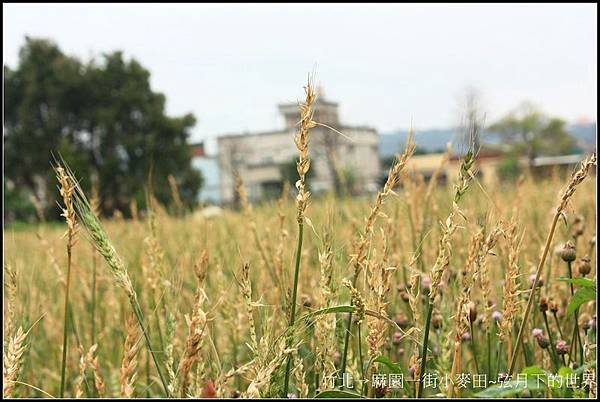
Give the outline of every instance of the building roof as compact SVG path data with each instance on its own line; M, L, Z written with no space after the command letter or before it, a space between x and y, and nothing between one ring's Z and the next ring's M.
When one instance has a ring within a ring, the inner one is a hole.
M201 157L206 156L204 142L200 142L196 143L192 143L188 145L192 148L193 156L196 157Z
M583 159L583 155L577 154L571 155L551 156L537 157L533 160L533 166L541 166L556 165L573 164L577 164Z
M227 138L245 137L260 136L272 135L283 134L288 135L291 130L283 128L282 129L274 130L259 132L249 132L235 133L219 135L217 139L219 140ZM341 125L337 125L335 128L343 133L343 130L355 130L372 131L376 132L375 128L368 126L357 126Z
M294 103L284 103L278 104L278 110L284 114L300 114L297 102ZM317 98L317 99L314 103L314 107L316 110L320 106L332 107L337 108L339 104L336 102L325 100L321 98Z

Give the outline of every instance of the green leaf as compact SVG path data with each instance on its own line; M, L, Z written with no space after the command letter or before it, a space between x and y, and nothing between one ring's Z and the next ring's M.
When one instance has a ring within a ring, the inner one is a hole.
M565 377L574 372L574 371L572 368L563 366L559 369L558 374L559 375L563 377Z
M594 289L584 287L577 290L574 294L570 303L567 308L567 315L570 315L574 313L576 309L586 302L591 301L596 299L596 290Z
M362 396L358 394L345 391L335 390L327 390L320 393L316 396L315 395L315 399L331 398L346 399L360 399Z
M575 278L571 279L567 278L560 278L557 280L564 282L570 283L579 286L587 288L591 288L596 289L596 282L592 280L585 278Z
M538 366L532 366L524 368L523 368L521 372L522 374L533 375L547 375L547 372Z
M337 306L325 308L308 313L303 316L302 319L312 318L313 317L324 314L337 313L348 313L353 312L355 311L355 307L350 305L343 305L341 306Z
M402 372L398 364L393 363L388 357L384 356L380 356L373 361L375 362L381 363L383 364L389 368L392 372L393 373L397 374L401 374Z

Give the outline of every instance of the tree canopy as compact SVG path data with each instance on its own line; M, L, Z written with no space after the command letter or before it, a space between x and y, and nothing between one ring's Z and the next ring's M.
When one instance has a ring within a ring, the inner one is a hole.
M75 171L87 192L96 181L100 196L100 208L103 213L112 214L116 209L128 216L130 201L135 200L142 209L145 204L145 187L150 184L155 195L162 204L169 205L172 200L167 178L170 173L175 177L183 203L190 206L195 203L197 193L202 184L202 175L190 165L192 153L186 142L197 119L191 114L177 117L167 116L165 110L165 96L152 90L150 83L150 72L134 59L127 60L120 51L104 54L99 63L93 60L86 62L64 54L54 42L43 39L26 38L26 43L21 49L16 70L4 65L5 105L5 178L14 184L13 191L34 194L50 211L55 210L56 185L51 164L53 154L60 154Z
M568 131L564 120L546 115L529 103L523 103L515 110L507 114L489 128L490 131L499 134L505 143L510 146L513 153L526 155L530 163L539 155L559 155L572 152L575 145L575 141Z

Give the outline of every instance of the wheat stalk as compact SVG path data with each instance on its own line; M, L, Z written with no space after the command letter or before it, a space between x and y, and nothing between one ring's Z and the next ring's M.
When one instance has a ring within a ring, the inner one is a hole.
M354 252L351 256L350 263L353 267L353 275L352 286L356 287L358 277L362 269L366 267L367 261L367 255L366 253L376 219L380 215L380 210L386 197L394 193L393 190L399 181L401 173L404 169L408 161L414 152L415 148L412 130L409 134L403 154L397 157L393 165L389 170L387 179L382 190L379 191L368 215L365 224L363 232L359 235L354 250ZM350 335L352 322L352 313L348 313L344 345L344 349L342 357L341 374L345 373Z
M81 344L78 349L80 353L79 370L79 375L76 381L75 388L75 397L79 399L83 397L83 389L82 387L85 379L87 364L86 355Z
M85 228L90 240L95 246L97 251L102 255L106 262L116 285L124 290L135 314L145 339L147 347L151 354L165 392L168 397L169 393L167 382L163 374L144 322L144 316L138 301L137 295L132 283L127 269L121 258L117 253L110 239L88 200L75 178L73 173L63 160L62 163L64 171L69 180L73 185L73 205L79 221Z
M253 311L254 309L254 305L252 299L252 288L249 275L250 267L248 263L244 263L242 267L240 278L238 282L243 298L244 303L248 320L250 335L250 345L254 359L259 356L259 348Z
M5 278L6 298L5 307L7 312L4 317L5 334L12 334L15 317L15 309L17 290L17 273L16 269L8 263L5 263L4 266Z
M11 398L14 390L14 385L17 380L23 357L26 347L25 341L27 333L23 331L22 327L19 327L14 335L9 339L7 349L4 355L3 380L3 394L4 398Z
M103 378L101 374L100 368L99 359L97 355L95 355L98 345L94 343L90 348L87 353L86 358L89 365L92 368L94 376L94 383L99 397L102 398L105 396L105 383Z
M308 156L309 138L309 130L317 125L313 118L313 106L316 99L316 94L310 75L307 84L304 88L306 96L304 102L299 105L300 113L300 127L294 139L295 144L298 150L299 156L297 163L297 171L300 179L295 183L298 193L296 199L297 213L296 218L298 225L298 243L297 243L293 286L288 328L290 329L287 343L288 349L293 341L293 332L296 316L296 305L300 265L302 250L305 216L310 194L306 189L306 184L305 179L310 167L310 160ZM287 359L283 391L283 397L287 397L289 386L289 380L292 362L293 358L290 354Z
M472 236L469 246L469 250L468 257L461 276L461 293L458 301L454 319L454 354L452 367L450 377L451 379L455 378L456 373L460 372L461 368L461 339L463 334L469 330L469 304L471 301L471 292L474 281L476 262L479 256L483 240L483 230L480 230ZM450 381L447 392L447 397L451 399L454 389L454 381ZM461 395L457 392L457 397ZM457 391L461 389L457 387Z
M172 195L175 205L177 213L180 215L182 214L184 210L184 206L182 201L181 198L176 180L174 176L170 174L168 176L168 180Z
M179 366L179 372L181 384L180 387L181 397L185 397L189 380L189 374L193 365L197 360L202 346L202 342L206 329L207 319L206 314L203 309L203 304L206 299L206 295L203 288L208 269L208 253L204 250L201 255L199 261L195 266L195 271L197 283L197 288L187 340L185 350Z
M542 269L544 265L553 237L559 217L561 216L569 201L573 195L578 185L586 178L591 167L596 166L597 162L596 154L592 153L590 156L583 160L576 171L572 175L567 185L561 194L560 199L553 218L550 230L548 234L545 246L536 271L535 278L532 285L532 289L536 289ZM534 298L530 297L527 303L526 309L520 324L515 346L515 350L512 357L508 372L510 376L514 371L516 367L516 356L519 350L521 343L525 326L529 316Z
M475 160L475 154L471 148L465 155L461 163L457 180L454 186L454 196L451 211L446 219L445 223L440 222L442 233L439 243L437 257L431 272L432 282L430 286L429 299L424 329L424 334L419 373L419 381L417 382L416 397L420 398L422 395L423 378L425 374L429 333L429 328L431 320L434 302L443 273L445 272L450 263L450 258L452 254L452 247L451 240L457 228L457 226L454 220L456 215L463 216L458 203L467 190L474 176L473 167Z
M69 306L69 298L72 261L72 249L75 243L75 238L77 231L77 225L74 201L73 201L76 184L74 180L69 176L63 167L57 166L55 169L59 185L60 195L62 196L64 205L61 215L65 218L67 225L67 243L66 247L67 251L67 269L65 289L64 313L63 328L63 336L61 372L61 379L59 395L62 399L64 393L66 378L66 371L68 340L67 329L68 331L68 318L70 315Z
M126 321L126 336L120 372L120 398L132 398L134 393L138 361L137 356L139 349L139 341L141 340L141 336L137 322L134 314L130 314Z
M332 359L332 356L335 350L335 337L336 319L335 315L324 315L316 317L315 330L316 347L315 366L320 372L322 380L319 387L327 387L327 378L335 373L335 366ZM320 266L320 279L319 283L321 302L320 304L322 308L330 307L333 299L335 290L332 283L333 275L333 254L330 236L326 233L323 240L323 245L318 255Z

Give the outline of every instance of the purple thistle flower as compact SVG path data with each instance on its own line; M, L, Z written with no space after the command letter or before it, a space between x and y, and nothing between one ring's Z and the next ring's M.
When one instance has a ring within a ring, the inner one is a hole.
M543 330L539 328L534 328L532 331L532 336L537 339L543 336Z

